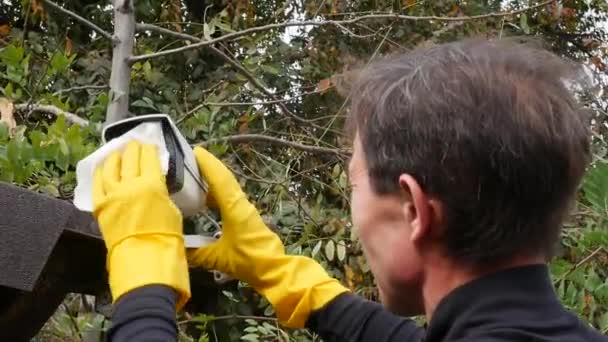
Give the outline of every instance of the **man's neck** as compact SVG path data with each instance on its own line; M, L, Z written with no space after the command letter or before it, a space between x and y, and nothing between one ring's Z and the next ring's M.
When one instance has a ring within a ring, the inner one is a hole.
M485 275L511 268L537 264L542 264L546 262L543 256L527 256L516 258L492 267L481 270L477 270L470 267L464 267L461 265L457 265L450 261L444 259L433 267L427 268L422 290L424 301L424 305L427 321L430 321L437 306L447 295L455 289Z

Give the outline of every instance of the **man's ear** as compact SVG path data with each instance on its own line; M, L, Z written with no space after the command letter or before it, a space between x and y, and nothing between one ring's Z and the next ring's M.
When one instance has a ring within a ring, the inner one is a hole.
M408 222L412 229L412 233L410 239L414 242L420 241L423 238L430 234L430 225L433 215L429 197L424 192L418 182L410 174L402 174L399 178L399 183L402 190L408 198L404 203L403 208L405 218Z

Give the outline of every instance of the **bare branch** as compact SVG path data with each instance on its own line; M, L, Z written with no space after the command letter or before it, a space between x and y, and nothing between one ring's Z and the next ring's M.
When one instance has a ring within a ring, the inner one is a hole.
M207 46L223 41L230 40L257 32L281 28L297 26L321 26L332 25L342 29L344 25L354 24L363 21L385 19L391 19L397 21L435 21L460 22L502 17L514 15L544 7L558 0L548 0L540 3L517 10L500 12L494 12L486 14L471 16L446 17L442 16L417 16L403 15L391 13L371 14L361 16L350 19L338 20L325 20L321 21L315 20L295 21L271 24L251 28L227 34L214 39L206 40L198 39L197 43L192 44L177 48L139 56L135 56L130 59L131 63L147 60L147 59L159 57ZM137 26L143 30L152 30L148 24L140 24Z
M274 94L270 91L244 67L240 63L213 46L210 46L211 51L240 72L254 87L262 92L266 96L276 103L284 114L298 122L312 125L318 128L325 128L323 127L312 124L313 120L304 119L289 110L285 104L285 103L276 99ZM200 42L202 38L170 30L150 24L138 24L137 27L167 35L182 39L196 42ZM134 57L129 60L133 61Z
M280 146L285 146L307 152L325 154L331 154L343 157L347 157L350 155L350 151L341 149L307 145L292 141L286 140L280 138L258 134L241 134L237 135L232 135L214 139L210 139L197 145L207 146L211 144L225 142L237 144L240 143L263 143Z
M83 90L104 90L109 88L109 86L107 85L86 85L82 86L77 86L59 90L53 93L54 96L64 93L69 92Z
M111 34L107 32L101 28L90 21L71 11L63 8L55 3L51 1L47 0L43 0L45 4L58 11L68 15L81 23L87 26L104 37L110 40L114 40Z
M131 76L131 69L128 60L132 53L134 41L135 25L135 19L132 0L113 0L115 28L114 35L118 38L118 42L114 42L112 57L112 66L110 80L110 101L107 108L106 117L106 122L109 123L123 119L129 115L129 95Z
M273 93L269 90L254 76L238 62L224 53L220 50L213 46L209 46L210 50L223 59L229 64L239 71L242 75L250 81L253 86L259 90L266 96L272 100L276 101L277 99ZM311 125L312 120L305 119L297 115L287 108L286 104L283 102L277 102L276 104L281 110L284 114L298 122ZM318 128L324 128L316 125L312 125Z
M183 40L194 41L202 41L202 39L195 36L166 29L162 27L153 24L141 23L136 23L136 31L149 31L164 34L178 38Z
M309 95L315 94L319 94L327 90L317 90L313 91L298 94L286 99L279 99L266 101L248 102L205 102L196 106L190 110L175 122L180 123L205 106L218 107L248 106L257 106L274 105L280 103L286 103L290 102L295 101L299 98ZM311 120L312 121L318 121L319 117Z
M235 319L252 320L267 321L276 322L277 320L276 318L259 316L253 316L233 315L228 315L224 316L220 316L212 317L209 321L230 320ZM182 325L190 323L193 319L188 319L177 322L178 325Z
M20 111L42 112L58 116L64 116L68 122L79 125L85 127L89 125L89 121L78 116L76 114L65 111L55 106L51 105L42 105L38 104L30 105L26 104L15 104L15 110Z

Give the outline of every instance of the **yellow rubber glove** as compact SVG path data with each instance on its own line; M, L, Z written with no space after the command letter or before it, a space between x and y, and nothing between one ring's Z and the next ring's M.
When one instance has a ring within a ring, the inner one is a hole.
M134 141L127 145L123 153L115 152L96 170L93 189L94 215L97 219L108 251L106 263L109 276L109 284L114 301L129 291L142 286L153 284L170 286L179 294L176 309L180 310L191 296L187 261L182 230L182 220L181 213L171 200L161 170L156 147L152 145L143 145Z
M331 278L317 262L310 258L302 256L290 256L285 254L284 247L279 237L266 226L256 209L246 198L233 174L217 159L205 149L197 147L194 151L201 173L209 184L209 205L217 204L222 220L222 236L216 243L188 253L189 261L194 265L223 272L248 283L257 291L268 299L282 324L292 328L302 328L313 311L319 309L340 294L349 291L335 279Z

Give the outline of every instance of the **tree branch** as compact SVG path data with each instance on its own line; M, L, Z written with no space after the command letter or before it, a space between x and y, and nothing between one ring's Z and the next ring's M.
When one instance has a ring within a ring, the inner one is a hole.
M302 151L320 154L333 154L342 157L346 157L350 156L350 151L333 148L323 147L303 144L296 142L259 134L240 134L238 135L232 135L214 139L210 139L197 145L207 146L211 144L225 142L237 144L240 143L263 143L285 147L286 146Z
M114 19L115 23L114 34L118 41L113 44L112 65L110 80L110 100L107 108L106 117L106 123L111 123L123 119L129 115L129 96L131 76L131 69L128 60L131 56L134 42L135 24L135 18L132 0L113 0L114 10Z
M26 104L15 104L15 110L20 111L24 111L41 112L51 114L55 116L64 116L68 122L81 126L85 127L89 125L89 121L78 116L76 114L65 111L55 106L51 105L40 105L38 104L30 105Z
M49 0L43 0L45 4L56 10L73 18L83 24L87 26L104 37L110 40L114 40L111 34L107 32L95 24L90 21L71 11L63 8L55 3Z
M53 93L53 95L57 95L68 92L83 90L90 90L88 89L97 90L104 90L109 88L109 86L105 85L85 85L83 86L77 86L59 90Z
M245 68L238 62L220 50L213 46L210 46L211 51L233 67L238 71L257 89L273 101L281 110L284 114L298 122L313 125L318 128L324 128L311 123L314 121L312 120L304 119L289 110L284 102L278 100L272 92L270 91ZM203 40L195 36L177 32L150 24L139 24L135 27L139 29L144 29L151 31L185 40L196 42L200 42ZM132 62L135 57L133 57L129 60Z
M276 322L277 318L270 317L256 316L235 315L237 314L233 315L229 315L212 317L209 318L209 322L222 320L237 319L247 320L248 319L252 320L267 321ZM177 324L180 325L188 324L188 323L192 322L192 319L185 319L187 320L178 321Z
M547 0L535 5L526 7L518 10L499 12L494 12L486 14L471 16L446 17L442 16L414 16L389 13L371 14L343 20L327 20L321 21L315 20L295 21L271 24L251 28L227 34L214 39L206 40L198 39L197 43L192 44L177 48L144 55L135 56L129 59L131 63L139 62L149 59L168 55L215 44L219 42L229 40L248 35L257 32L280 28L299 26L319 26L332 25L342 29L344 25L354 24L362 21L384 19L391 19L397 21L438 21L459 22L470 21L514 15L544 7L558 0ZM138 29L147 30L153 30L149 24L138 24ZM176 34L183 35L181 33ZM171 32L170 30L165 30Z
M236 69L246 78L250 81L252 85L264 94L269 98L274 101L278 100L273 93L269 90L254 76L244 67L238 62L220 50L213 46L209 46L210 50L231 65ZM305 119L297 115L290 110L289 109L284 102L277 102L276 104L281 110L284 114L296 121L301 123L308 124L312 124L312 120ZM317 128L324 128L319 126L313 125Z
M274 105L282 102L286 103L298 100L297 99L308 95L319 94L327 90L327 89L322 90L318 90L306 92L301 93L285 99L281 99L265 101L249 102L205 102L196 106L190 110L175 122L180 123L202 108L206 106L226 107L241 106L257 106ZM320 120L319 118L315 118L314 121ZM328 89L332 88L334 86L330 86Z

